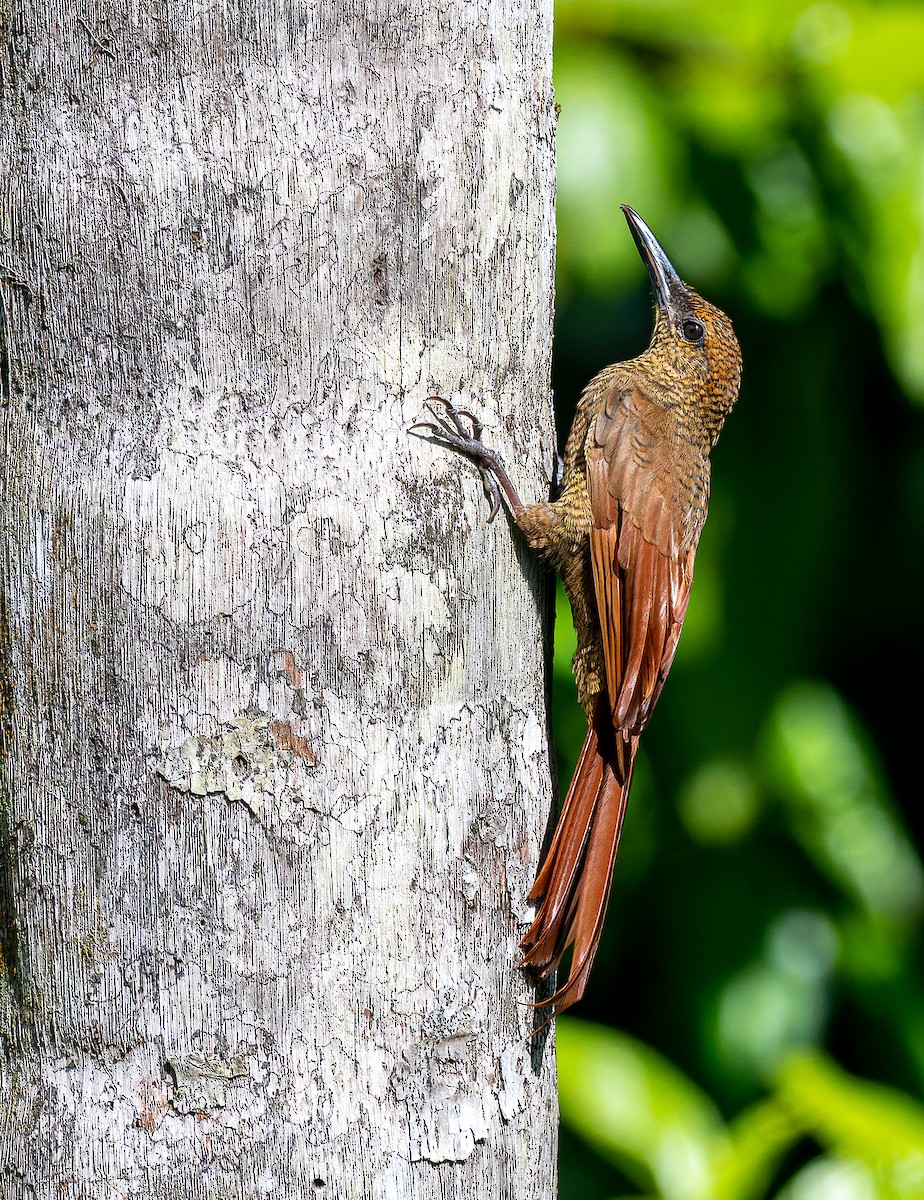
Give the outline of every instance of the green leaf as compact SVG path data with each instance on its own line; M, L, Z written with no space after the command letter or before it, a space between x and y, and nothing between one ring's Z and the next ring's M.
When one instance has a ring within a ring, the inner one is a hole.
M797 1172L777 1195L776 1200L888 1200L868 1167L857 1161L824 1156L815 1159Z
M818 866L871 913L896 920L919 916L924 898L924 872L888 794L880 766L873 757L859 723L834 689L821 683L805 682L791 685L779 696L769 722L767 741L771 770L793 817L793 831Z
M656 1051L618 1031L567 1017L557 1022L560 1116L571 1129L643 1187L655 1186L660 1194L673 1200L715 1200L712 1182L715 1162L725 1161L730 1151L728 1132L712 1100Z
M838 1152L875 1164L885 1156L895 1157L912 1152L924 1153L924 1107L905 1093L851 1076L820 1052L792 1055L780 1070L777 1081L778 1095L805 1128L823 1144Z
M756 1103L735 1119L730 1126L731 1142L728 1155L717 1164L714 1195L716 1200L756 1200L764 1196L783 1156L802 1133L792 1115L776 1100L770 1099Z
M845 1160L857 1160L872 1169L881 1197L919 1198L924 1192L924 1106L902 1092L849 1075L820 1052L792 1055L779 1072L777 1083L777 1095L796 1121L820 1143Z

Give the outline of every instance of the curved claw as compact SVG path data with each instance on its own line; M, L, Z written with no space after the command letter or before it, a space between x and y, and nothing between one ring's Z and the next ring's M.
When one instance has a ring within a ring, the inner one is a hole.
M456 439L467 444L480 442L483 431L483 426L476 416L467 410L457 409L448 401L438 397L432 397L429 399L438 400L443 404L445 412L441 413L436 410L431 403L427 402L426 407L433 416L439 428L445 436L452 440ZM459 419L464 416L472 422L472 428L469 432Z
M498 468L503 470L495 453L482 444L483 425L476 415L468 410L455 408L448 400L437 396L430 396L425 403L426 410L434 417L433 422L418 422L410 427L410 432L423 431L473 459L480 471L484 493L490 504L489 523L495 519L502 507L501 489L495 474ZM471 422L471 429L466 428L463 418ZM434 403L442 405L441 411L434 407Z
M408 432L415 433L419 430L424 430L431 434L439 434L439 429L434 424L427 422L417 422L410 426Z
M534 1037L549 1025L559 1014L554 1008L540 1024L533 1029L530 1034L530 1038ZM523 1007L528 1007L535 1011L544 1009L554 997L550 997L544 1001L535 1002L524 1000L518 1000L517 1004Z
M470 420L472 424L472 436L474 440L480 441L484 430L483 425L477 417L468 410L462 409L458 409L448 406L448 410L449 414L460 433L462 432L458 418L463 416Z
M425 430L432 435L441 438L456 448L474 454L477 449L471 444L479 441L483 428L480 422L473 415L464 410L456 410L449 402L438 397L431 397L430 400L438 400L445 406L445 414L437 411L429 401L424 405L434 418L434 422L417 422L410 427L410 432ZM471 436L458 419L462 414L472 421L473 428Z

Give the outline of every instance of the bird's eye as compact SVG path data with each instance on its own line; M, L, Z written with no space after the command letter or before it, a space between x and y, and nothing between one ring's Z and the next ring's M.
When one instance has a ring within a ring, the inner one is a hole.
M693 343L697 343L702 341L705 335L705 330L703 325L698 321L692 319L688 319L683 321L681 328L683 338L688 342Z

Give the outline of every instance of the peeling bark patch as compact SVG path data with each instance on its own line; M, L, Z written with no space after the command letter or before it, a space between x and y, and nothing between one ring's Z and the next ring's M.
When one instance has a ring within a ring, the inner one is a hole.
M300 717L305 717L308 710L308 706L303 685L303 675L292 652L287 650L276 653L274 666L277 677L285 679L292 692L290 703L293 711Z
M167 749L155 764L155 771L172 786L196 796L224 794L229 801L242 803L262 822L275 824L287 820L303 800L298 783L298 767L314 766L317 759L304 737L297 733L290 722L272 721L264 714L252 710L234 720L232 727L214 737L188 737L180 746Z
M165 1062L165 1068L174 1081L168 1101L175 1112L188 1115L199 1114L208 1115L227 1106L227 1086L249 1075L243 1059L237 1056L227 1060L208 1059L204 1056L194 1054L183 1058L169 1059Z
M291 650L280 651L276 656L276 669L280 674L284 674L293 688L301 688L303 684L303 677Z
M316 764L318 760L316 755L307 741L304 737L295 732L292 723L288 721L277 720L270 722L269 728L278 746L282 749L288 751L312 765Z
M170 1107L170 1102L165 1093L165 1087L163 1079L156 1079L152 1078L144 1080L140 1090L142 1097L141 1109L135 1119L135 1126L148 1134L153 1134L163 1117ZM167 1073L176 1078L172 1071L167 1068Z

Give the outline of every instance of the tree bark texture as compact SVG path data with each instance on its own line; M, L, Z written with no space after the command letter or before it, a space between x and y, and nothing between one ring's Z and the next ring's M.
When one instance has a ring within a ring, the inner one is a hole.
M554 453L549 387L554 188L550 2L101 0L97 6L35 0L4 15L0 67L4 200L0 224L4 480L2 567L4 701L0 1009L0 1190L5 1200L245 1197L382 1198L550 1197L554 1192L555 1106L552 1049L529 1043L532 992L514 964L552 794L543 679L547 614L543 576L502 517L489 527L478 475L463 459L407 432L432 392L478 410L528 501L547 496Z

